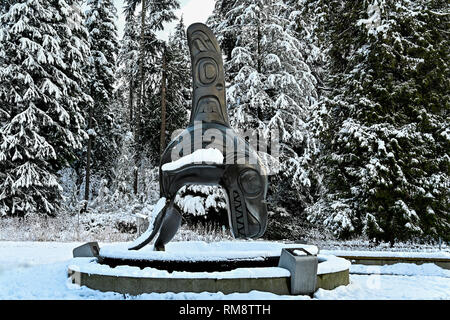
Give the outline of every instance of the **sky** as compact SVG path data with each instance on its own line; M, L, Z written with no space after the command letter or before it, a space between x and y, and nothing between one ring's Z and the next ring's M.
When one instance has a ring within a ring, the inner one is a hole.
M213 10L215 2L214 0L179 0L180 4L180 8L174 12L179 19L183 14L184 23L187 28L191 23L199 22L204 23L211 14ZM115 5L118 11L119 19L117 23L120 38L122 37L125 20L123 13L124 0L114 0ZM167 40L169 36L173 31L177 21L166 24L164 31L158 32L157 34L160 39Z

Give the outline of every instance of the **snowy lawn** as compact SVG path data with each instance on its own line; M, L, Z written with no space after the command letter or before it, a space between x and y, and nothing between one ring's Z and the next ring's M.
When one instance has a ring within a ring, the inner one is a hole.
M221 293L183 293L147 294L136 296L126 296L116 293L105 293L74 285L69 282L67 276L67 268L72 256L72 251L79 243L33 242L0 242L0 299L206 299L258 299L262 300L275 299L310 299L305 296L279 296L274 294L254 291L247 294L236 294L225 295ZM434 265L428 264L417 266L413 264L398 264L389 266L370 266L352 265L350 271L357 273L350 276L350 285L337 288L333 290L318 290L313 298L321 299L450 299L450 271L442 269Z

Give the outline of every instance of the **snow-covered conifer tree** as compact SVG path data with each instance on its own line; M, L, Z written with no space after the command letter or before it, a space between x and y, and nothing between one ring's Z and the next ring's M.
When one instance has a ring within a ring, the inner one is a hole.
M89 136L87 151L86 176L86 199L88 201L90 173L92 167L94 173L98 174L105 178L111 178L111 167L118 153L117 141L118 139L115 129L114 113L111 106L114 88L116 62L119 46L117 36L117 29L115 23L117 16L116 8L111 0L90 0L87 2L88 8L85 25L89 33L89 38L91 53L89 61L89 84L88 89L94 102L90 107L87 113L87 129Z
M0 16L0 104L8 114L7 120L2 120L0 131L0 165L1 169L0 190L0 215L56 214L59 204L61 189L56 176L58 170L68 165L75 157L75 151L81 148L86 135L83 130L84 120L81 108L90 103L90 97L83 91L85 80L82 68L89 53L86 30L81 24L82 20L78 1L73 1L56 3L46 0L34 0L26 1L10 1L9 10Z
M274 205L279 204L291 207L291 212L297 213L311 201L310 188L312 184L313 175L309 168L311 157L316 151L316 142L309 129L308 120L312 111L317 105L316 80L306 62L305 47L291 24L290 15L294 10L293 6L288 6L284 1L266 0L261 1L249 0L241 0L230 3L217 3L215 13L209 20L220 42L227 42L226 47L232 49L230 60L225 61L228 82L227 95L228 110L232 126L238 129L255 129L263 139L268 139L271 131L279 131L280 141L280 153L279 162L268 163L268 167L275 175L271 177L269 194ZM223 17L219 16L223 7L227 8ZM235 41L232 46L228 41Z
M120 42L120 48L118 56L117 75L117 92L123 97L123 101L126 101L128 108L128 116L129 130L131 131L133 127L135 105L136 101L136 91L137 85L136 80L138 73L139 45L139 25L136 16L132 15L127 18L125 25L123 37Z
M448 237L450 228L449 213L449 115L449 83L444 74L448 67L448 38L442 30L448 29L448 5L441 1L405 1L398 3L374 0L369 2L333 1L327 4L324 27L325 37L333 44L328 51L330 61L328 86L332 88L327 102L329 130L326 135L323 169L326 174L327 193L322 201L310 209L310 220L315 223L321 223L343 237L362 233L373 239L391 241L410 239L415 236Z
M215 32L215 35L221 47L221 49L226 61L230 60L232 51L236 44L236 40L235 35L231 30L227 32L229 26L233 25L234 22L230 20L224 18L227 13L236 5L239 0L215 0L215 7L212 14L207 21L207 25L213 30L222 30L219 32ZM229 75L225 74L226 78Z
M147 5L145 27L145 37L143 57L144 58L143 73L145 74L142 89L142 141L142 148L147 150L150 158L153 164L159 164L161 141L153 138L156 136L161 137L162 102L161 98L163 73L167 74L165 87L167 92L166 99L166 131L170 133L184 123L185 113L177 104L173 110L169 105L171 92L176 92L179 84L170 82L170 86L175 86L173 90L169 87L170 75L170 52L166 43L157 39L156 32L163 29L163 23L172 21L176 19L174 12L179 6L178 1L174 0L157 1L151 0L146 0ZM181 120L175 128L171 128L171 122L175 124L181 119ZM166 70L164 70L163 62L165 58L166 62ZM176 114L182 112L181 117Z
M166 50L167 68L166 72L167 80L167 91L166 95L167 107L167 117L169 120L166 127L168 133L166 141L169 141L173 132L178 129L184 129L187 124L188 117L187 114L190 109L191 101L191 67L185 27L182 17L176 26L174 34L170 38L167 44Z
M136 155L135 164L135 193L138 193L139 169L141 166L144 154L154 162L159 158L159 143L157 149L151 145L154 141L155 134L158 130L154 120L158 118L161 118L156 106L160 106L161 101L153 92L157 91L159 87L161 76L160 68L158 66L163 59L160 59L163 49L163 43L157 40L155 32L163 29L164 23L172 21L176 18L174 12L179 6L178 0L166 0L162 1L150 0L126 0L126 12L128 21L135 15L138 8L140 9L137 16L140 23L139 27L138 75L136 78L136 83L132 84L136 86L136 103L133 114L134 119L133 124L133 129L135 140Z

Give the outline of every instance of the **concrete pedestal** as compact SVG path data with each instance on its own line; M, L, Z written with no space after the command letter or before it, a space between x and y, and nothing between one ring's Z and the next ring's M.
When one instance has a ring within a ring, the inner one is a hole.
M286 269L290 271L290 293L293 295L310 295L314 293L316 289L318 262L317 256L309 254L306 250L298 249L282 249L282 251L278 266Z

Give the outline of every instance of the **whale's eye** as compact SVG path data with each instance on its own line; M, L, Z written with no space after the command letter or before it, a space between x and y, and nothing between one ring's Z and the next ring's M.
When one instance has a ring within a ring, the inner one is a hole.
M262 183L259 173L254 170L248 169L250 170L246 170L240 174L239 181L241 185L244 192L249 195L257 195L261 192L262 188Z

